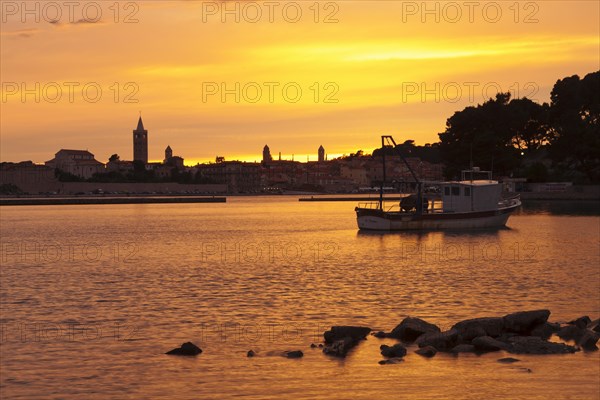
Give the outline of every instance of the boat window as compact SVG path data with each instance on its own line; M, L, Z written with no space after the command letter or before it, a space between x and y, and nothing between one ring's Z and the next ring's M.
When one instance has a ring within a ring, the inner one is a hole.
M449 196L450 194L450 187L446 186L445 188L444 186L444 194L445 196Z
M459 196L460 194L460 188L457 186L452 186L452 195L455 196Z
M465 187L464 190L464 196L471 196L471 188L469 187Z

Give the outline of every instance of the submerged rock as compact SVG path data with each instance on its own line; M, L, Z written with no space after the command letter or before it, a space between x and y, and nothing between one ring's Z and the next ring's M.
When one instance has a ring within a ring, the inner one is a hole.
M412 342L422 335L427 333L440 332L440 328L419 318L407 317L386 336L389 337L401 340L405 342Z
M518 362L521 360L514 358L510 357L506 357L496 360L500 363L506 363L508 364Z
M415 353L425 357L430 357L428 358L435 356L437 353L437 349L431 346L426 346L415 350Z
M566 354L578 351L576 347L564 344L545 341L536 336L516 336L508 339L509 345L506 350L514 354Z
M407 353L407 351L405 347L400 344L396 344L392 346L384 345L380 346L381 353L384 357L395 358L399 358L404 357Z
M521 334L526 334L530 332L539 325L543 324L547 321L550 314L549 310L544 309L540 310L526 311L509 314L503 317L504 321L504 331L513 332Z
M498 337L504 332L504 319L501 317L484 317L482 318L478 318L465 320L458 323L453 326L452 329L456 329L464 340L469 341L477 337L483 336Z
M171 350L164 354L172 355L193 356L200 354L201 352L202 354L202 349L190 342L185 342L187 343L184 343L178 348Z
M301 350L297 350L295 351L289 351L285 353L285 356L288 358L299 358L303 357L303 353Z
M439 350L449 350L453 348L458 343L459 335L457 329L453 329L443 332L437 332L429 333L422 335L418 338L416 342L419 347L431 346Z
M380 360L378 363L381 365L392 364L397 364L403 361L403 359L401 358L391 358L389 359Z

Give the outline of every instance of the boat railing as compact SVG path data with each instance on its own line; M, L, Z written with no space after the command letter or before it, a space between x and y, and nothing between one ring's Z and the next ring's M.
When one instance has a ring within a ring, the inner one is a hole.
M520 199L520 194L514 194L507 197L503 197L498 203L499 208L504 208L509 207L520 204L521 200Z

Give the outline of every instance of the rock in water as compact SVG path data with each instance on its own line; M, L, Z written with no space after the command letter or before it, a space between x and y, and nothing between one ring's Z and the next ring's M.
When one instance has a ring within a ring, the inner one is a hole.
M415 353L428 358L435 356L437 354L437 350L434 347L430 346L426 346L415 350Z
M249 350L247 353L247 357L252 357L256 355L256 354L253 350Z
M426 333L440 332L440 328L419 318L407 317L386 336L398 339L408 343L415 341L420 336Z
M299 358L303 357L303 352L299 350L295 350L297 351L290 351L286 352L285 356L288 358Z
M578 344L586 351L595 351L599 349L596 345L600 337L600 334L590 330L587 330L583 335L578 341Z
M537 336L545 340L551 338L552 334L557 332L561 329L560 324L556 323L552 323L546 322L546 323L539 325L531 331L531 336Z
M387 336L387 334L386 333L382 331L379 331L373 335L378 338L386 338Z
M368 334L370 333L371 329L367 327L345 326L335 326L324 333L324 337L326 345L323 349L324 354L340 357L345 357L348 351L359 343L359 341L365 339Z
M474 345L470 344L460 344L452 348L451 352L456 354L461 353L470 353L475 352L476 349Z
M496 351L507 348L506 344L500 341L488 336L481 336L473 339L472 343L475 347L476 350L485 352L492 351Z
M390 359L381 360L378 362L380 365L393 364L397 364L403 361L403 359L401 358L392 358Z
M526 311L509 314L504 317L504 329L507 331L522 334L529 334L533 329L547 321L550 314L549 310L543 310Z
M444 332L436 333L438 332L424 334L419 337L416 342L419 347L431 346L439 350L449 350L453 348L458 343L459 335L457 329L453 329Z
M453 326L452 329L456 329L464 340L470 341L476 337L483 336L498 337L503 333L504 327L504 319L500 317L485 317L479 318L465 320L458 323Z
M399 358L404 357L407 353L407 351L405 347L400 344L396 344L392 346L382 345L380 347L381 353L384 357L395 358Z
M169 355L173 355L194 356L199 354L203 352L202 351L199 347L190 342L186 342L181 345L180 348L176 348L172 350L165 353Z
M589 316L583 316L575 320L568 322L567 324L576 326L580 329L586 329L591 322L592 322Z
M573 341L578 342L583 337L586 332L585 330L579 328L575 325L568 325L558 330L557 336L566 341Z
M371 332L371 329L367 327L349 326L333 326L330 330L325 332L324 335L325 343L329 344L349 336L352 340L358 340L365 339L367 335Z
M518 362L521 360L515 358L509 357L505 357L507 358L503 358L496 360L500 363L508 363L506 364Z
M515 336L508 339L509 345L506 350L514 354L565 354L577 352L579 350L575 347L561 343L547 342L536 336Z
M336 341L330 344L325 345L323 349L323 353L334 356L339 357L345 357L350 349L355 346L359 342L352 340L349 336L344 338Z

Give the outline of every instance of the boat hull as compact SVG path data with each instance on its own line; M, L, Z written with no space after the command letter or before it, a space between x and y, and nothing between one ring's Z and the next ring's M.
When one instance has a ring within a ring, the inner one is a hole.
M413 213L393 212L385 212L378 209L356 208L358 227L362 230L389 231L420 230L459 230L470 229L499 228L505 226L510 215L519 207L520 203L503 209L480 212L458 213L435 213L419 215Z

